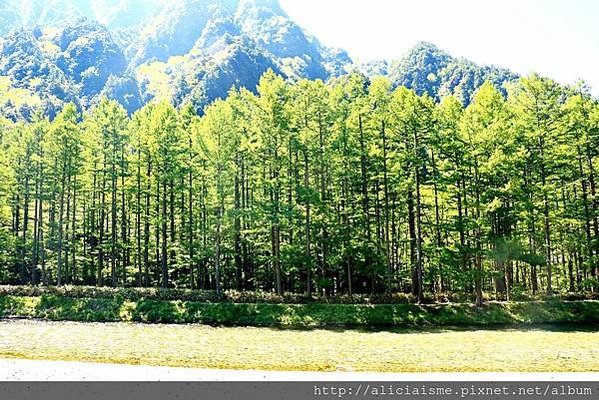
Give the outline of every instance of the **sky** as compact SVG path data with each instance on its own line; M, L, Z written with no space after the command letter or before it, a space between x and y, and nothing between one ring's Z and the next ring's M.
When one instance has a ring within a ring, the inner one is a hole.
M535 72L567 85L583 78L592 87L595 94L599 96L599 0L369 0L280 0L280 4L292 18L326 45L346 49L355 60L362 61L399 58L419 41L428 41L455 56L467 58L479 64L492 64L510 69L524 75Z

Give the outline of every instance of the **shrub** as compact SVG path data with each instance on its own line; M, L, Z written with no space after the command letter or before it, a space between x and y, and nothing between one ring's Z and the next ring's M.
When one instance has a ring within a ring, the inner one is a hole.
M198 323L214 325L319 327L334 326L382 327L417 326L485 326L502 324L579 323L599 323L599 301L551 301L500 303L490 303L479 309L470 304L383 304L377 305L355 304L331 304L311 303L307 304L221 303L151 300L127 301L123 302L112 299L70 298L47 295L36 297L0 296L0 317L26 317L56 320L106 322L121 321L132 321L150 323Z
M38 297L44 295L71 298L87 298L136 301L145 299L150 300L219 303L239 303L256 304L260 303L273 304L363 304L367 305L378 304L418 304L418 299L410 293L403 293L399 292L368 295L358 294L351 296L345 294L333 296L307 296L303 294L287 293L280 295L272 292L260 291L246 291L226 290L220 298L214 291L204 290L145 288L118 288L79 286L0 286L0 296ZM599 293L559 293L551 297L541 294L534 296L529 295L523 288L514 287L510 294L510 301L567 300L599 300ZM475 299L473 294L455 293L444 293L440 294L424 293L424 304L445 303L473 303ZM485 301L495 300L485 292L484 297Z

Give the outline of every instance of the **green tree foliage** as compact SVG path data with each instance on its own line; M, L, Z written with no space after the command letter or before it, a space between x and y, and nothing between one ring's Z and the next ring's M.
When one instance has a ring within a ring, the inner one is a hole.
M62 284L196 288L215 290L219 296L227 289L330 295L413 293L423 302L428 294L457 294L469 296L480 306L486 294L501 299L543 291L547 293L596 290L599 252L596 169L599 128L599 105L584 88L564 88L547 79L534 75L516 82L506 98L492 82L483 83L466 109L454 95L439 102L404 87L394 88L386 78L369 79L357 73L328 84L306 80L291 84L270 70L261 79L256 94L243 89L231 89L227 98L211 104L200 118L190 102L178 110L166 102L149 103L131 117L116 101L102 100L81 118L75 106L70 104L51 122L35 116L30 124L2 122L0 141L0 277L1 283Z

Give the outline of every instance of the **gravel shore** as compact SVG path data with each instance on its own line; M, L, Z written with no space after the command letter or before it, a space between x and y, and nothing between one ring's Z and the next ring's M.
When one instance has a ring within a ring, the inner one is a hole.
M335 372L274 372L252 371L214 370L108 364L83 363L77 362L29 360L12 359L0 359L0 381L424 381L450 381L454 380L477 381L503 381L518 380L541 381L599 381L599 374L595 373L441 373L417 374L369 373Z

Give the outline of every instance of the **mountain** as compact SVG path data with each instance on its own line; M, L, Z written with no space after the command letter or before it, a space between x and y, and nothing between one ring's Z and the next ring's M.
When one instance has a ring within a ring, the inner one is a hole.
M127 67L127 62L121 49L113 39L111 33L102 25L86 19L77 19L58 28L36 29L31 30L19 29L12 32L2 39L0 46L0 76L4 82L4 97L0 91L0 98L5 97L5 103L0 105L7 114L25 117L41 106L52 116L65 102L74 101L84 108L91 106L103 90L111 76L123 76ZM29 102L23 101L23 97L32 98ZM17 96L15 90L20 92L22 97Z
M71 21L81 18L85 18L97 21L110 29L128 29L146 24L149 19L162 7L163 2L156 0L3 0L0 4L0 35L5 35L14 29L23 28L31 28L35 26L55 26L67 21Z
M490 66L480 66L464 58L456 58L441 50L431 43L420 42L401 58L390 62L380 61L371 62L360 66L360 71L369 76L388 76L394 86L405 86L416 91L420 95L426 93L437 100L448 95L453 95L462 101L464 105L469 104L474 93L487 80L491 82L506 95L505 83L518 79L518 75L506 69Z
M37 108L44 108L51 116L64 102L75 101L83 108L91 107L101 95L117 99L131 112L153 98L166 98L178 105L189 100L200 110L214 99L225 96L232 86L243 86L253 90L263 73L270 69L292 80L304 78L324 80L347 73L353 62L345 51L325 47L290 19L276 0L178 0L170 2L155 0L51 0L47 1L33 0L21 4L15 0L6 0L0 7L0 21L4 22L0 31L4 38L0 42L0 110L14 118L27 117Z
M487 79L499 86L517 77L508 70L492 67L481 67L467 60L455 58L428 43L420 43L401 59L356 65L345 51L326 47L292 20L280 6L277 0L178 0L167 2L156 0L4 0L0 6L0 112L13 119L30 118L36 110L41 109L52 117L66 102L74 101L82 110L91 107L103 96L116 99L131 113L153 99L168 99L178 106L189 100L199 112L212 101L226 96L231 87L245 87L253 91L262 74L270 69L292 81L304 78L326 80L357 70L369 76L388 76L396 86L403 85L439 99L446 94L454 94L467 104L475 90Z
M509 70L492 66L480 66L464 58L456 58L441 50L429 43L420 43L401 59L392 63L387 74L395 85L401 85L414 89L419 94L427 93L438 100L447 95L453 95L462 100L465 105L469 104L474 93L486 80L491 82L506 94L505 82L515 81L519 77Z

